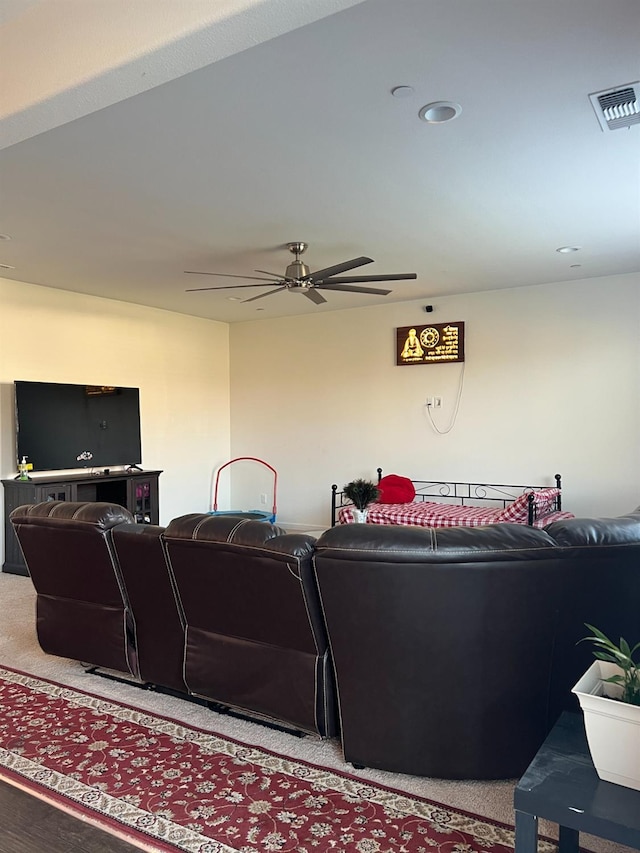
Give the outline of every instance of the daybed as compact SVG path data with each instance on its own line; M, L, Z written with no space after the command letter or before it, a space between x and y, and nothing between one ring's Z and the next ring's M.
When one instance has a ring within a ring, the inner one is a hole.
M368 506L367 523L390 525L409 525L427 527L475 527L502 522L520 523L542 528L551 522L574 517L572 513L562 511L561 496L561 474L555 474L556 487L462 482L413 480L393 474L382 477L382 469L378 468L379 500ZM353 505L334 483L331 498L331 525L353 523L356 519Z
M317 539L303 534L287 534L272 523L195 513L175 519L165 528L135 524L127 510L111 504L51 502L16 508L11 515L37 594L37 633L44 651L120 672L144 686L169 689L187 698L232 708L325 737L335 733L334 673L345 759L356 764L418 775L479 779L519 777L564 707L577 708L571 688L593 659L589 644L577 642L586 634L585 621L632 643L639 640L640 562L640 510L617 519L563 519L542 530L518 523L444 529L360 524L337 525Z

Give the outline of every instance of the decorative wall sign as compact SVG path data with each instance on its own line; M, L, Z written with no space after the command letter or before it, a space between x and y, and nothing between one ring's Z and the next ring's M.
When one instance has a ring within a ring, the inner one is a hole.
M401 327L396 329L396 365L402 365L443 363L454 362L464 362L464 322L438 324L434 323L409 327Z

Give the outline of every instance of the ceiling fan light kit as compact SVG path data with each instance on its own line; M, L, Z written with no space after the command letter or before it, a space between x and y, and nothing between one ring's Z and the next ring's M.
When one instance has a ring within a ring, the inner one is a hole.
M300 260L300 256L308 249L308 243L300 241L287 243L288 250L295 256L295 260L288 265L283 276L263 270L253 271L270 277L266 278L203 271L185 270L185 274L209 275L238 278L260 282L262 284L242 284L214 287L188 288L186 292L229 289L263 286L273 284L278 286L266 292L241 301L246 303L255 301L284 290L292 292L299 291L317 305L323 304L327 301L320 291L325 290L381 295L387 295L392 292L386 289L355 286L360 283L378 282L417 279L417 273L405 273L381 275L341 276L340 274L373 262L371 258L363 256L312 272L306 264Z

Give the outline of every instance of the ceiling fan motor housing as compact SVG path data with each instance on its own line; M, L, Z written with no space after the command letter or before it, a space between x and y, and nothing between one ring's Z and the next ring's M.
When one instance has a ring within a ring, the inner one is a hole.
M288 279L299 280L310 275L309 267L301 261L297 260L287 266L285 273L285 278Z

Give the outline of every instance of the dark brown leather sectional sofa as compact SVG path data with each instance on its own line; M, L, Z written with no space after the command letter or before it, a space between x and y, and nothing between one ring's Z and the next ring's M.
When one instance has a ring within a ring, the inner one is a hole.
M286 533L275 525L227 516L192 514L173 520L166 529L134 523L126 510L107 504L51 503L16 508L11 515L36 590L38 636L44 651L129 673L143 682L209 700L324 736L340 733L345 759L354 764L419 775L464 779L514 778L523 772L562 709L578 709L570 689L592 660L591 647L579 642L588 621L616 638L640 641L640 510L614 519L577 518L556 522L543 530L511 524L433 530L401 526L348 525L331 528L319 537Z

